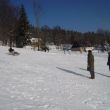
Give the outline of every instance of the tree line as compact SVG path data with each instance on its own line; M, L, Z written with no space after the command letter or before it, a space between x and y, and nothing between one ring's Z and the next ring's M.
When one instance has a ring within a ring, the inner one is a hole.
M25 10L24 6L22 4L19 8L19 6L15 6L10 3L10 0L0 0L0 41L2 41L2 45L6 45L8 44L11 48L11 46L16 45L16 47L22 47L27 44L28 36L27 36L29 29L29 24Z
M23 5L19 6L15 6L10 3L10 0L0 0L0 40L2 43L2 45L9 45L10 47L14 46L22 48L23 47L31 44L30 39L33 38L38 38L42 39L42 45L53 44L59 46L62 44L71 44L75 47L84 46L89 46L104 45L105 42L108 42L110 45L110 31L101 29L99 29L95 32L86 32L84 33L72 30L68 30L64 29L59 26L56 26L52 28L46 25L41 27L37 25L33 26L29 23L25 8ZM39 13L36 21L38 25L39 24L38 22L40 17L39 16L38 17ZM34 7L36 10L35 6Z
M49 28L48 26L45 26L41 27L41 38L43 39L44 43L48 43L46 44L53 43L55 45L67 44L71 44L75 47L87 46L91 46L104 45L105 41L106 42L110 44L110 31L99 29L95 32L88 32L82 33L77 31L71 30L66 30L64 29L59 26L53 27L55 28Z

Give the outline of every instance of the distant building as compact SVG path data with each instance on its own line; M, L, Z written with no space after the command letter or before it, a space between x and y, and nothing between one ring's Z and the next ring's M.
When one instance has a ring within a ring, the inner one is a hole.
M32 38L30 39L31 43L37 43L42 41L41 38Z
M36 47L41 48L42 44L42 39L40 38L32 38L30 39L31 43L31 45L35 50Z

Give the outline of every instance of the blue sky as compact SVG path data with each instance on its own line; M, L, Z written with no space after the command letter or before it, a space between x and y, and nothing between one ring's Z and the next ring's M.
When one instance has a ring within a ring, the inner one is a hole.
M39 0L42 8L42 15L40 21L40 26L47 25L52 28L53 27L58 26L56 25L60 26L65 29L80 31L80 32L95 31L100 28L110 30L110 0ZM26 9L29 21L33 24L35 24L35 19L33 13L31 0L11 0L14 4L18 4L23 3Z

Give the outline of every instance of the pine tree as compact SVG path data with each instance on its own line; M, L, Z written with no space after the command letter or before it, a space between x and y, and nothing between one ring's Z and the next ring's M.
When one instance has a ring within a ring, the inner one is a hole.
M18 20L17 29L16 42L16 47L21 48L23 48L23 46L27 45L28 37L29 37L28 34L29 27L29 23L27 19L27 17L24 6L22 5L21 5L19 19Z

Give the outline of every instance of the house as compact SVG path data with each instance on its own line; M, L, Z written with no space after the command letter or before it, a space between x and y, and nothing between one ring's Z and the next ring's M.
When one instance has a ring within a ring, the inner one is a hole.
M36 47L41 46L41 42L42 42L41 38L31 38L30 41L31 41L31 45L32 47Z

